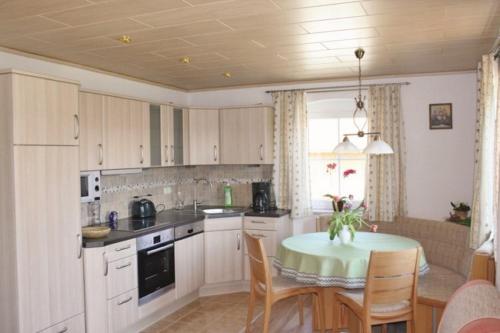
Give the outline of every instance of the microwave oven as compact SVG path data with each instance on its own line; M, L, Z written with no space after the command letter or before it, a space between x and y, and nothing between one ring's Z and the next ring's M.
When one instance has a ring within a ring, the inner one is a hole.
M101 176L99 171L91 171L87 172L80 172L80 202L85 203L99 201L101 194L101 187L100 180Z

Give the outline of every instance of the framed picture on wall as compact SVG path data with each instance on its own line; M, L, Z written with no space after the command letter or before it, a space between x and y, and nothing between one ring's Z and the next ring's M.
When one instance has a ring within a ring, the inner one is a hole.
M452 103L442 103L438 104L429 104L429 127L431 130L436 129L452 129L453 122L452 119Z

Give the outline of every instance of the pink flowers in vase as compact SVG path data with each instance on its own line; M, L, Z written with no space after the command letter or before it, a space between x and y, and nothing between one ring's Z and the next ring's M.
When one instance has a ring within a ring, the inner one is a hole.
M356 170L352 169L348 169L344 171L343 174L344 178L345 178L352 174L356 174Z

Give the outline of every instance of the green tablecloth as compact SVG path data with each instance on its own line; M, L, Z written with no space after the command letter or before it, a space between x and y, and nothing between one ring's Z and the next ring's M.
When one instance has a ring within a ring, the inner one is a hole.
M279 247L273 264L280 270L282 275L303 283L327 287L358 288L364 288L371 250L384 251L394 251L421 246L418 241L401 236L379 233L357 232L354 241L350 244L342 245L338 239L330 241L327 232L297 235L283 240ZM420 273L424 275L429 269L423 251L420 260Z

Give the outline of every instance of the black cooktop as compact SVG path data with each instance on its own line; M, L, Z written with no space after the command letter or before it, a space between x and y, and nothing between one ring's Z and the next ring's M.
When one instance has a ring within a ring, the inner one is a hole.
M117 226L116 230L125 231L138 231L140 230L154 227L161 223L161 219L154 217L147 218L127 218L119 220Z

